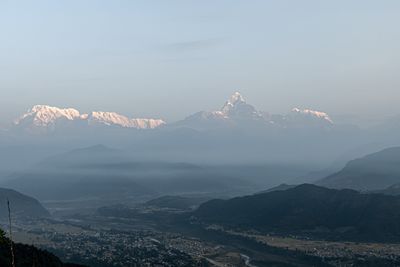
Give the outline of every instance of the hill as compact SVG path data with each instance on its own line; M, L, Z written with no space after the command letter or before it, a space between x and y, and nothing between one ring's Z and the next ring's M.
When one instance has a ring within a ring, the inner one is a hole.
M0 218L5 218L8 216L7 203L8 198L12 212L13 217L49 217L50 215L48 211L40 204L38 200L28 196L20 193L12 189L0 188Z
M350 161L342 170L336 173L316 182L317 185L339 189L346 188L363 191L380 190L400 182L400 147L392 147L394 148L389 148L382 151L365 156L365 157Z
M309 235L333 239L391 241L400 241L400 197L388 196L380 194L362 194L352 190L339 190L329 189L308 184L304 184L291 189L235 198L228 200L212 200L201 205L193 214L200 222L221 224L230 227L288 234L294 234Z

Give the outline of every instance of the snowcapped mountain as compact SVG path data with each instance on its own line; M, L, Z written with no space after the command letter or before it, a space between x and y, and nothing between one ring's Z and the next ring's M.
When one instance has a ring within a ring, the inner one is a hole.
M14 121L15 125L20 125L29 123L37 127L46 127L55 124L59 120L67 120L72 121L76 119L80 119L81 116L78 110L72 108L60 109L62 108L53 107L45 105L35 105L26 113L16 120Z
M99 124L111 126L118 126L126 128L147 129L153 129L165 124L164 120L158 119L150 119L138 118L132 119L114 112L103 112L93 112L88 115L86 114L89 125Z
M35 105L26 113L14 121L14 127L26 129L33 131L52 131L59 127L78 125L89 126L113 126L126 128L145 129L153 129L166 124L162 119L147 119L129 118L114 112L92 112L88 114L81 114L78 110L71 108L61 108L44 105Z
M204 129L210 127L221 127L230 125L231 126L237 125L239 122L256 120L261 122L266 123L263 113L258 111L251 105L247 103L243 97L239 92L235 92L225 103L220 110L212 111L204 111L198 112L188 117L183 120L176 123L175 126L181 126L194 128L199 129Z
M333 122L329 115L323 112L306 109L300 110L302 109L294 108L289 114L283 115L271 115L267 112L259 111L253 106L247 103L244 98L239 92L235 92L225 103L220 110L212 111L202 111L194 114L175 124L177 126L182 126L204 130L213 127L236 126L257 126L283 128L320 127L323 128L331 127Z
M329 160L341 154L352 145L363 143L366 139L358 129L349 128L339 124L334 124L330 116L323 112L310 109L303 109L295 108L286 114L272 114L259 110L248 102L240 93L236 92L221 104L221 108L211 111L202 111L194 114L180 121L166 125L164 120L132 118L113 112L104 112L98 111L81 113L77 109L69 108L60 108L42 105L35 106L16 120L14 126L4 131L0 140L0 144L18 144L24 143L41 148L44 151L34 152L45 154L48 148L57 147L84 146L98 144L103 144L113 147L127 147L133 150L138 159L154 159L184 161L189 160L224 161L249 162L255 160L287 160L302 161L306 158L320 161ZM16 158L22 157L17 153L13 154L3 150L2 157L8 159L12 154ZM25 150L20 153L30 160L30 154ZM155 129L146 131L137 129Z
M328 123L333 124L333 122L332 120L327 113L319 111L316 111L308 109L301 110L297 108L293 108L291 112L291 115L294 116L301 117L305 119L317 120L321 120Z
M329 129L333 126L333 122L329 115L323 112L309 109L303 109L295 108L285 115L270 115L269 113L257 110L253 105L247 103L243 96L239 92L235 92L222 106L219 110L198 112L178 122L170 125L173 127L183 127L198 130L221 129L236 127L252 130L263 128L270 129L306 129L310 128L315 129ZM61 108L44 105L36 105L29 110L14 122L14 127L34 132L51 132L57 130L71 129L89 127L109 127L143 129L155 129L166 124L164 120L158 119L136 118L130 118L114 112L110 112L96 111L82 114L77 110L73 108Z
M242 118L259 119L263 119L263 114L255 109L252 105L247 104L245 100L242 95L238 92L235 92L224 105L221 109L221 111L226 117L231 118Z

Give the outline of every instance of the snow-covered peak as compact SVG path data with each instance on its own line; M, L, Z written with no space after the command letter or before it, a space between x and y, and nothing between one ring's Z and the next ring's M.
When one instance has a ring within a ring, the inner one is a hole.
M334 123L327 113L324 112L307 109L304 109L302 110L298 108L293 108L292 111L293 114L296 114L304 116L308 116L310 117L319 119L324 120L332 124Z
M114 112L92 112L88 114L81 114L78 110L71 108L60 108L44 105L35 105L18 119L14 121L14 124L19 127L31 129L43 129L39 131L51 131L55 129L57 125L62 124L65 122L79 122L81 126L86 124L87 126L98 124L110 126L117 126L126 128L149 129L154 129L166 123L162 120L156 119L129 118Z
M130 127L130 119L124 116L114 112L105 112L100 111L96 112L93 112L90 114L88 116L89 123L94 123L92 122L101 123L107 125L120 125L123 127Z
M146 119L140 118L132 119L117 113L113 112L105 112L99 111L97 112L93 112L87 117L89 124L99 124L110 125L118 126L126 128L151 129L153 129L162 125L166 123L160 119Z
M244 104L246 103L244 98L243 97L239 92L236 92L232 95L231 95L224 105L221 110L222 113L227 114L236 106L240 104Z
M266 123L262 113L258 111L251 105L246 103L245 99L243 97L239 92L234 92L225 103L220 110L212 111L203 111L199 112L187 117L182 121L178 122L177 125L186 125L193 128L199 129L203 129L209 127L219 127L222 125L226 126L227 125L231 126L234 125L248 124L259 123Z
M55 123L58 119L75 120L81 116L78 110L71 108L59 108L46 105L35 105L29 110L14 122L18 125L27 120L31 120L34 126L47 126Z
M242 95L238 92L234 92L236 93L232 94L228 101L230 103L233 105L234 105L239 102L245 102L245 100Z

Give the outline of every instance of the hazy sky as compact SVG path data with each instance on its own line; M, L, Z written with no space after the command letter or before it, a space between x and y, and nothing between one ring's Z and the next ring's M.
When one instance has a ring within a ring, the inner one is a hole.
M161 117L170 121L178 119L197 111L219 108L231 93L238 90L259 109L276 113L289 111L294 106L314 108L334 114L355 114L374 115L400 114L400 1L396 0L291 1L245 0L142 0L72 0L24 1L0 0L0 122L4 123L35 104L47 104L64 107L69 106L85 111L95 110L114 111L137 117Z

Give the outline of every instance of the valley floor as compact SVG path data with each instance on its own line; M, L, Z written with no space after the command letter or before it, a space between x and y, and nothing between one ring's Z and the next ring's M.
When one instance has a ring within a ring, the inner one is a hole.
M186 212L174 210L141 207L139 208L126 208L124 217L116 216L107 216L101 213L83 214L58 219L34 220L15 223L14 228L15 241L27 244L31 244L53 252L63 260L99 267L118 266L245 266L252 267L277 266L400 266L400 244L340 242L330 242L294 236L260 235L262 234L226 230L216 225L196 225L180 219L176 220L170 218L178 218Z

